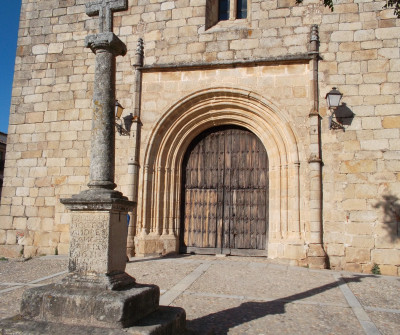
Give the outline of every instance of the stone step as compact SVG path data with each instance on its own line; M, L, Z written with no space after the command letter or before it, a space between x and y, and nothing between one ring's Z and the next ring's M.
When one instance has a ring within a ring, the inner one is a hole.
M20 314L11 318L0 320L0 329L2 335L20 335L24 334L35 335L88 335L86 334L95 335L171 335L188 334L185 328L186 322L186 316L185 312L182 308L166 306L160 306L158 310L152 313L138 322L134 325L128 328L108 328L88 326L84 323L81 325L74 325L52 322L26 320Z
M96 327L113 328L122 328L131 326L141 319L157 310L159 306L159 288L154 285L146 285L136 284L131 288L119 291L99 289L91 289L78 287L64 286L60 284L52 284L29 289L24 292L21 305L21 315L25 320L44 321L59 323L80 325L84 324Z

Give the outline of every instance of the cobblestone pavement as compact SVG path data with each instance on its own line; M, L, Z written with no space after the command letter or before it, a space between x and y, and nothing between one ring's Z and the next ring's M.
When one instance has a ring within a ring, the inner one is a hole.
M127 265L127 272L136 278L137 282L158 285L161 290L160 304L183 307L187 314L187 327L190 333L199 334L386 334L400 334L400 278L323 270L315 270L278 264L264 258L226 257L192 255L167 258L132 258ZM66 256L44 256L25 261L10 260L0 261L0 318L4 318L17 314L22 293L27 288L60 280L66 274L67 260Z

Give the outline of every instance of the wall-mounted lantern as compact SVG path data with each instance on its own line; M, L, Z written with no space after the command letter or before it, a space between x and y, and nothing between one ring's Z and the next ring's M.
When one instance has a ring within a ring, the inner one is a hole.
M115 106L115 116L116 120L115 125L119 134L122 136L128 136L130 135L130 131L133 120L133 115L131 114L122 118L123 120L123 124L121 118L124 108L116 99Z
M118 101L117 99L115 102L115 117L119 119L121 118L124 108Z
M341 100L343 95L336 87L333 87L331 91L327 93L325 99L326 97L328 107L330 111L329 120L329 129L344 129L343 125L341 125L336 122L332 119L335 112L339 106Z
M333 87L331 91L326 94L326 98L329 110L330 109L335 109L339 106L341 98L342 98L343 94L335 87Z

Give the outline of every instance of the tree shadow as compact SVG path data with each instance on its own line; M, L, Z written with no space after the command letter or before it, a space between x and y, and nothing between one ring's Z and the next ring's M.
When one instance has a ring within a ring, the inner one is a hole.
M214 313L195 319L187 321L187 327L191 332L191 334L198 334L217 335L228 334L230 329L245 323L270 315L285 314L285 304L308 298L313 296L338 287L349 282L361 282L361 278L372 277L376 277L373 275L356 275L353 277L343 277L336 281L299 293L291 295L286 297L265 302L247 302L243 303L239 306Z
M388 195L383 195L383 200L379 202L374 205L375 208L382 208L384 215L383 222L385 225L384 227L387 231L389 235L392 242L396 241L400 236L400 204L399 200L400 200L397 196L390 194L386 194Z

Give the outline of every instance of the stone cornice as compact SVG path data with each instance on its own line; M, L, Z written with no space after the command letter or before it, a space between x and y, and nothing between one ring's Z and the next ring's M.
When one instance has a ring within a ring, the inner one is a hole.
M146 65L140 68L143 72L162 71L192 69L219 68L245 67L248 66L257 66L270 64L301 63L308 63L313 57L313 53L306 53L302 54L289 55L274 57L270 57L248 60L228 61L224 61L195 63L173 64L162 64Z

